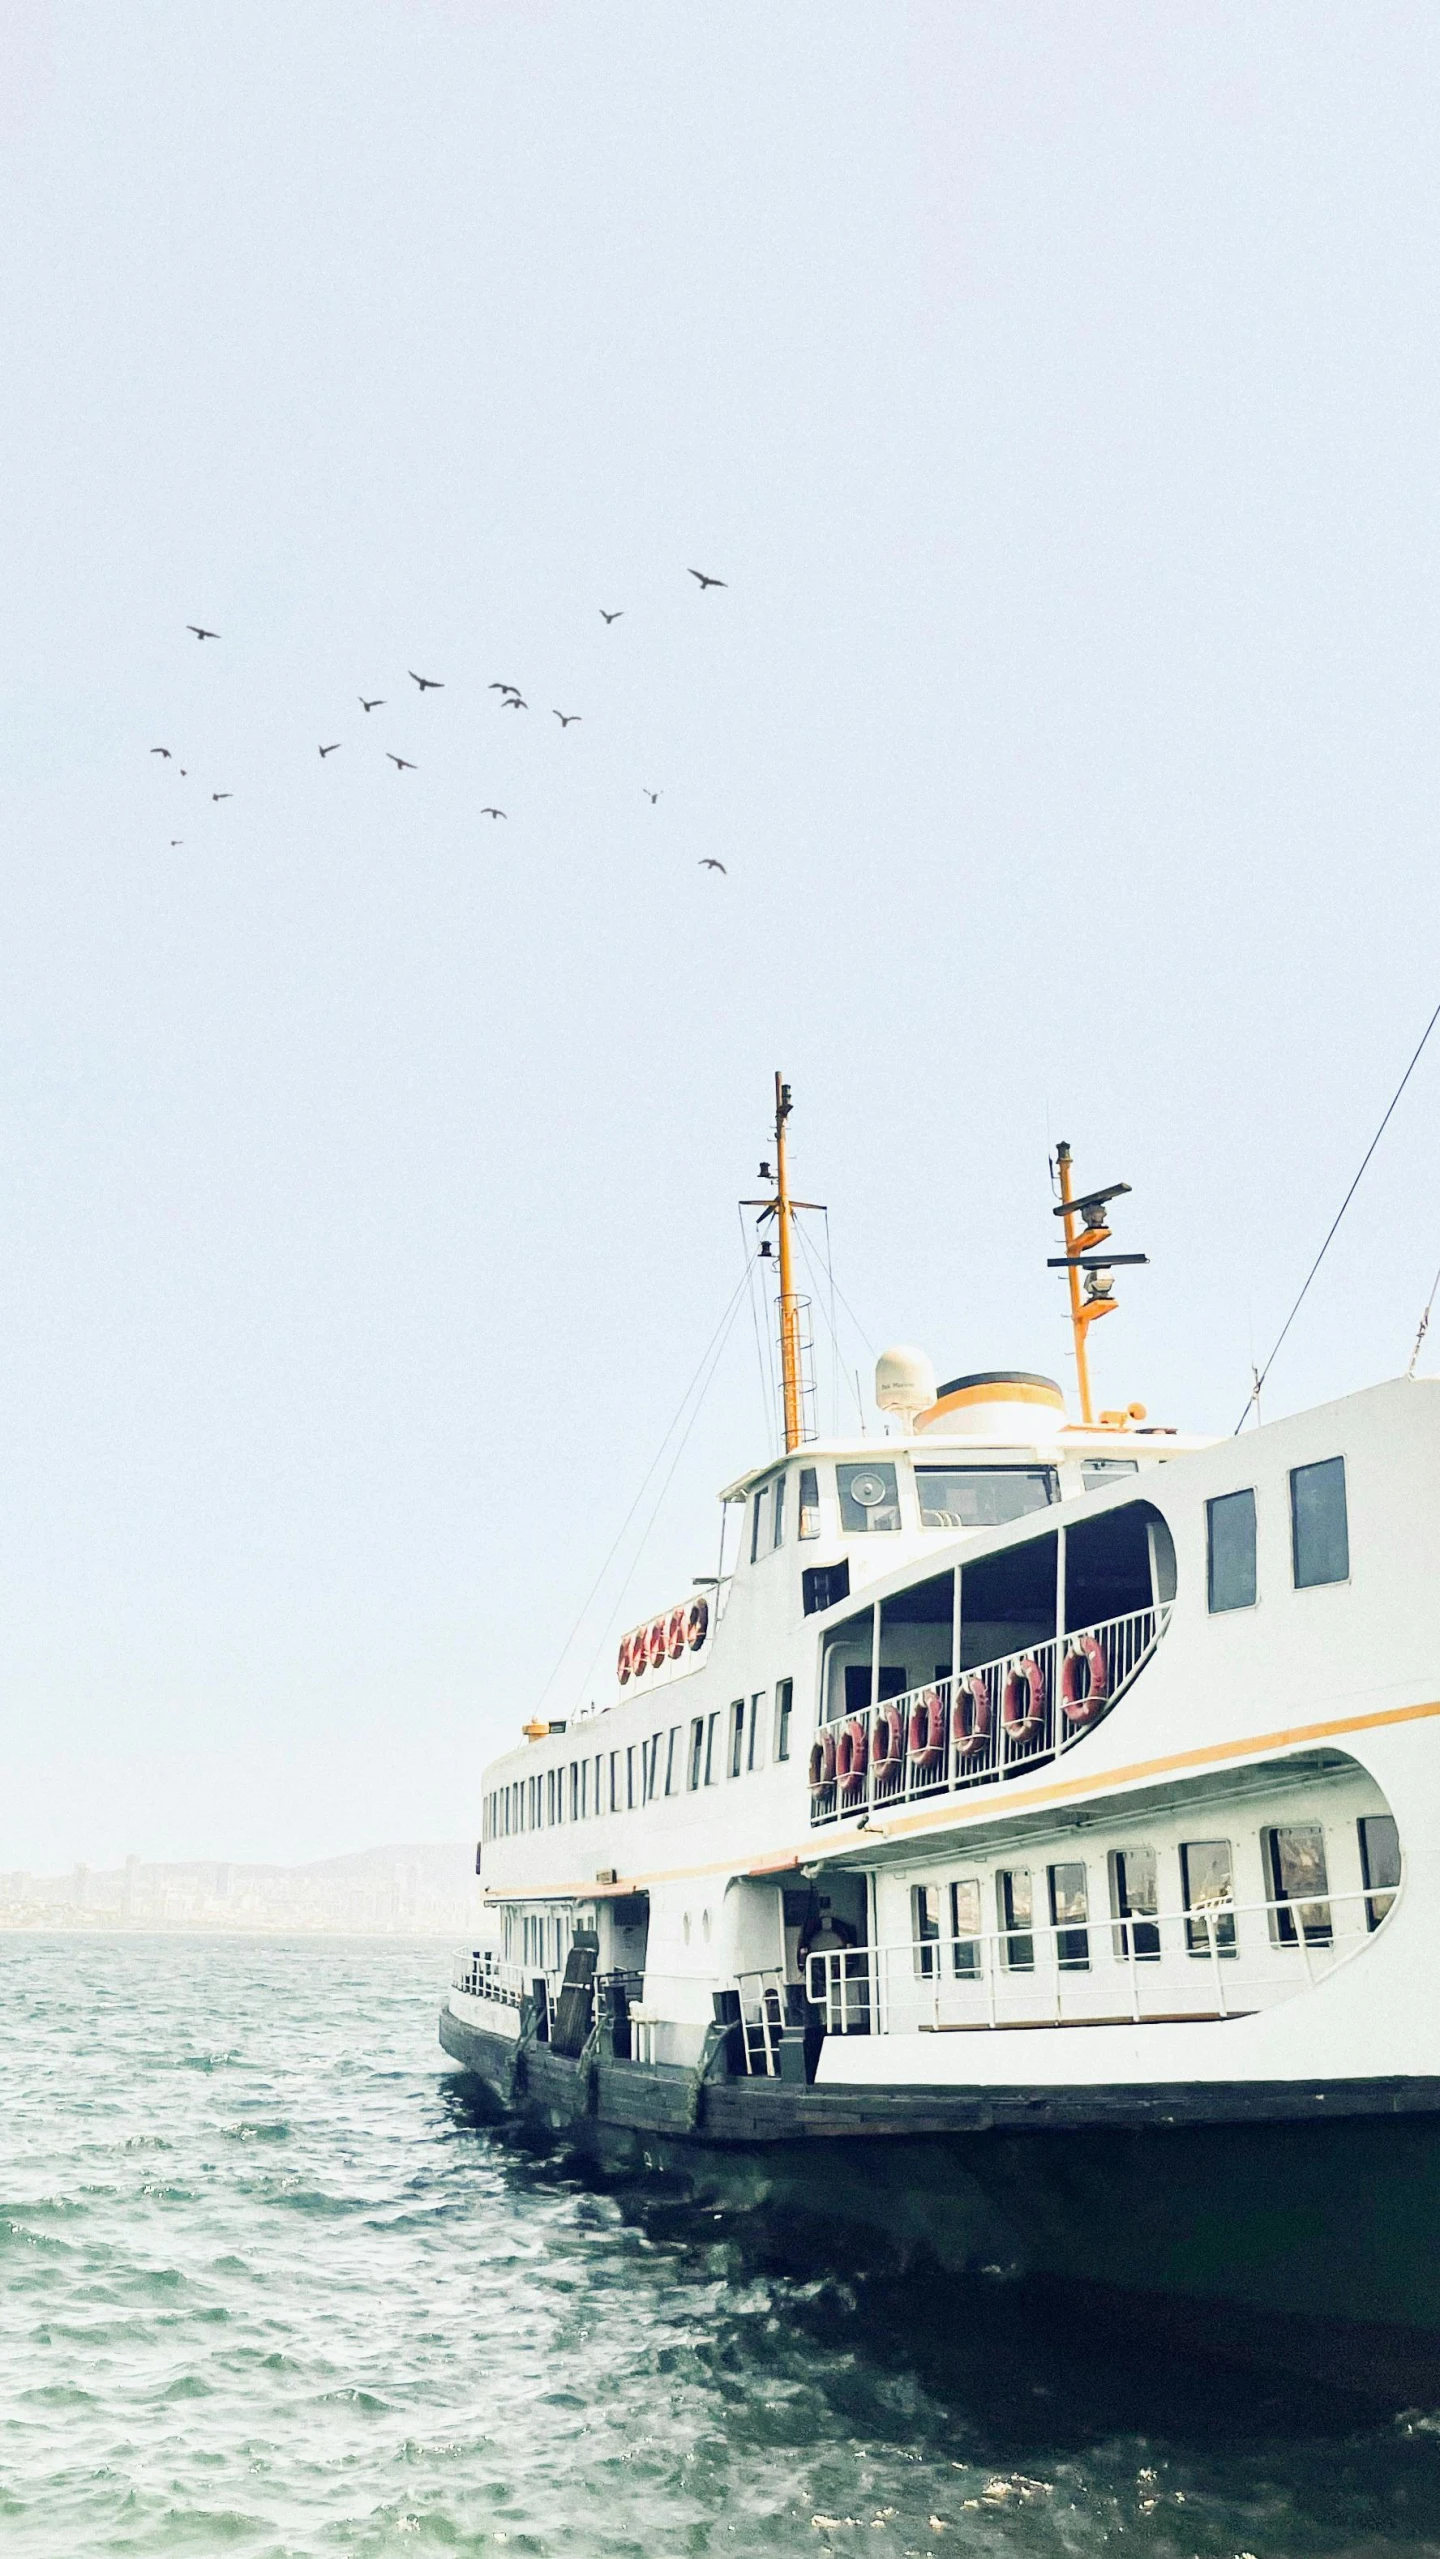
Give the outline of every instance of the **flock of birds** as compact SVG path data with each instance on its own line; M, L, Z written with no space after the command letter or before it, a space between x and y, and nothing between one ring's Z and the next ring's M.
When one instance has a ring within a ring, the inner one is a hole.
M495 679L487 689L500 695L500 709L527 712L530 706L519 686ZM445 689L445 681L406 669L421 694ZM687 573L696 580L701 593L711 588L726 588L728 581L692 568ZM583 719L581 714L552 708L552 715L560 723L562 734ZM391 750L383 751L399 773L419 770L413 761ZM185 627L201 642L221 640L222 634L206 626L189 624ZM363 713L369 714L387 706L387 697L356 696ZM598 608L607 628L623 617L625 608ZM318 753L322 763L342 748L343 740L319 744ZM479 813L494 822L508 819L508 811L495 805L488 805ZM726 875L726 864L711 855L701 859L698 866ZM148 751L169 763L174 760L171 747L157 744ZM215 790L210 793L212 803L221 803L236 796L231 790ZM660 790L642 786L643 795L654 806L659 803ZM184 838L169 839L173 850L183 845ZM179 778L188 778L188 767L178 766Z

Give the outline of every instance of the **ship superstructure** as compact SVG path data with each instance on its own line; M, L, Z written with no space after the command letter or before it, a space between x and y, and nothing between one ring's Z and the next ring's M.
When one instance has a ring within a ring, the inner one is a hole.
M942 2254L996 2247L952 2185L961 2158L1025 2265L1137 2290L1176 2288L1202 2300L1428 2335L1440 2329L1440 2289L1427 2250L1440 2093L1440 2023L1430 1991L1431 1914L1440 1880L1440 1388L1409 1378L1216 1442L1153 1426L1141 1406L1094 1413L1086 1336L1113 1301L1108 1191L1078 1194L1062 1149L1057 1239L1076 1332L1079 1417L1049 1378L1019 1370L935 1380L918 1352L887 1353L876 1377L887 1437L808 1438L784 1148L789 1092L779 1082L773 1180L786 1450L728 1485L721 1573L625 1633L600 1711L527 1731L485 1774L479 1863L486 1929L460 1960L441 2020L446 2049L505 2098L586 2139L630 2132L718 2149L839 2142L884 2165L851 2179L846 2211L911 2212ZM1306 2200L1292 2239L1251 2249L1218 2236L1270 2190ZM1134 2214L1119 2204L1113 2139L1165 2132ZM1423 2178L1394 2179L1393 2141L1422 2144ZM1345 2160L1333 2243L1315 2224Z

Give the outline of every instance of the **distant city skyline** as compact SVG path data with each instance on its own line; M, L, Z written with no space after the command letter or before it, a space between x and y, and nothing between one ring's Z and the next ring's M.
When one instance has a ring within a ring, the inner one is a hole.
M0 1933L55 1928L262 1933L314 1932L446 1937L466 1930L476 1903L473 1848L458 1844L410 1844L379 1848L292 1867L205 1859L151 1864L132 1854L117 1868L92 1868L83 1860L55 1876L0 1870Z

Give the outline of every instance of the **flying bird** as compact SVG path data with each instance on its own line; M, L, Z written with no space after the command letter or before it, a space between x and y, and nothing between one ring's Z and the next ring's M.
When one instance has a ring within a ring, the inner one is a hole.
M183 839L170 839L170 845L171 849L176 849L183 845Z
M317 749L322 759L337 750L340 742L327 746L323 745Z
M604 608L599 608L601 616L609 626L615 620L622 617L624 609L620 608L613 611L608 611Z
M555 709L553 714L561 723L563 727L579 722L583 715L566 715Z
M362 708L367 714L376 707L383 707L385 703L385 697L376 697L369 699L362 697L357 697L360 701Z
M643 795L649 799L652 805L656 804L661 793L657 790L653 791L646 786L642 786Z
M388 760L392 761L399 770L412 770L417 769L413 764L387 750Z
M482 809L481 814L492 819L503 819L507 817L507 813L497 807L490 806Z
M709 587L726 587L728 583L708 574L697 571L692 568L687 572L698 581L702 591Z
M224 792L212 792L212 802L216 802L230 798L234 794L228 791Z
M413 670L409 670L413 680L417 683L422 692L427 689L444 689L443 681L424 678Z
M511 694L518 695L520 689L512 684L496 681L492 681L487 689L498 690L505 694Z
M697 866L710 868L727 876L726 867L723 863L713 857L702 857Z
M528 705L518 693L507 694L501 706L516 709L528 708Z
M169 760L171 755L171 750L162 746L153 747L150 751L152 755L159 755Z
M193 632L200 641L211 638L217 638L221 636L216 632L201 626L187 625L187 629Z

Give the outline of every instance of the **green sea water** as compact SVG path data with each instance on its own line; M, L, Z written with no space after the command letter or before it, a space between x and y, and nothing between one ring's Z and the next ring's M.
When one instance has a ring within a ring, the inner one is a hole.
M1136 2559L1440 2552L1440 2414L1351 2408L1312 2389L1115 2347L992 2289L777 2264L772 2232L539 2159L468 2119L434 2040L445 1950L421 1945L0 1937L0 2554L111 2554L404 2555L432 2552L781 2559L790 2554L1136 2554Z

